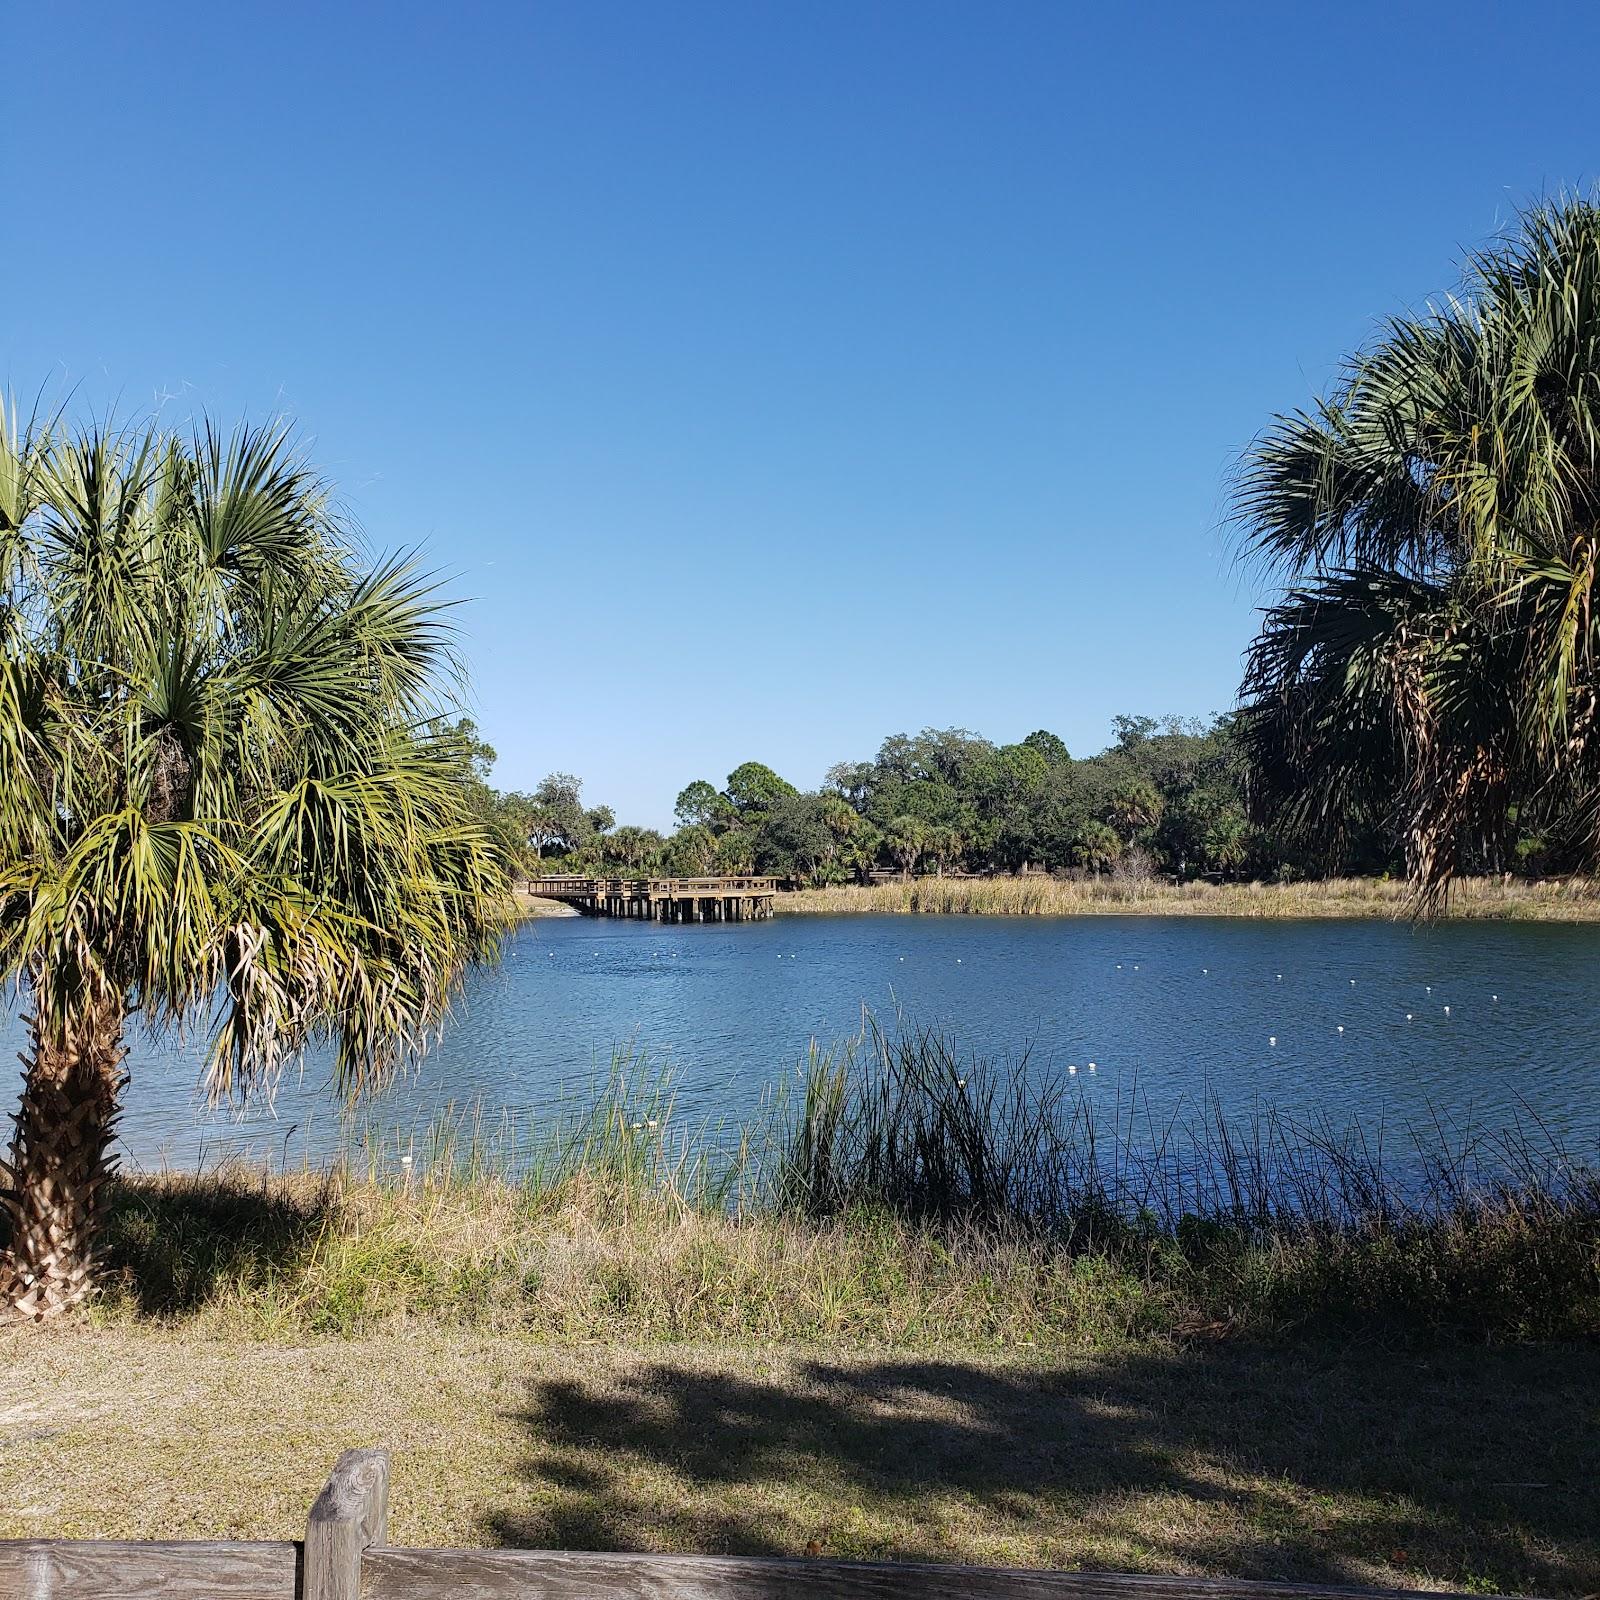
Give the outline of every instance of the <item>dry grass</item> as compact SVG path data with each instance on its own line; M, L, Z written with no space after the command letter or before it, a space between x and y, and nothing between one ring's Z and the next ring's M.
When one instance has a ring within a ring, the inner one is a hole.
M176 1175L127 1181L115 1193L109 1235L110 1283L92 1315L105 1327L130 1327L154 1319L185 1325L198 1335L252 1341L353 1334L427 1322L573 1343L593 1340L851 1343L926 1349L952 1343L995 1350L1040 1344L1081 1348L1141 1338L1185 1321L1179 1300L1110 1262L1063 1252L1043 1240L972 1227L927 1227L881 1214L854 1214L818 1221L767 1211L738 1212L686 1202L674 1190L584 1174L543 1189L492 1178L422 1183L413 1189L337 1176L272 1176L239 1171L198 1178Z
M295 1537L319 1480L341 1448L379 1442L395 1452L392 1536L398 1542L800 1554L813 1539L829 1555L1181 1572L1580 1596L1600 1587L1600 1376L1589 1349L1409 1353L1359 1346L1149 1348L1102 1355L985 1357L749 1348L553 1349L520 1340L421 1328L355 1341L240 1345L165 1329L0 1335L0 1536Z
M837 886L780 894L776 908L782 914L925 913L1050 916L1116 914L1220 916L1271 919L1316 918L1405 918L1412 910L1405 884L1396 880L1338 879L1291 884L1185 884L1105 878L1066 880L1040 876L979 879L925 878L867 886ZM1481 879L1462 880L1453 887L1446 915L1457 920L1600 921L1600 880L1577 878L1534 883Z

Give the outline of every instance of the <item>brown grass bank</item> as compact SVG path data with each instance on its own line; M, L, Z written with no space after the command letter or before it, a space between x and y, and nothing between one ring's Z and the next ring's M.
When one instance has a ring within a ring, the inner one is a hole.
M1400 881L1351 878L1289 884L1192 882L1186 884L1106 878L1067 880L1041 876L991 878L924 878L865 886L835 886L780 894L775 907L780 914L902 913L1059 916L1109 914L1220 916L1268 919L1361 918L1403 918L1412 914L1406 886ZM1600 881L1589 878L1507 883L1497 878L1463 880L1453 887L1445 915L1454 920L1600 921Z
M1357 1344L1147 1346L1103 1353L991 1354L716 1346L551 1348L523 1339L421 1325L356 1339L245 1343L164 1327L0 1334L0 1537L296 1537L308 1491L343 1447L383 1443L395 1453L392 1535L398 1542L802 1554L812 1543L831 1556L1104 1568L1578 1596L1600 1588L1600 1375L1589 1349L1402 1351Z

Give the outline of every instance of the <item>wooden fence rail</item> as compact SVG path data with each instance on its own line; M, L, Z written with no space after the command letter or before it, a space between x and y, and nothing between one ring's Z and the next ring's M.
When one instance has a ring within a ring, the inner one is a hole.
M1461 1600L1467 1598L1358 1588L1176 1577L774 1558L390 1547L386 1542L390 1463L386 1450L357 1450L344 1453L310 1509L303 1542L0 1541L0 1600L390 1600Z

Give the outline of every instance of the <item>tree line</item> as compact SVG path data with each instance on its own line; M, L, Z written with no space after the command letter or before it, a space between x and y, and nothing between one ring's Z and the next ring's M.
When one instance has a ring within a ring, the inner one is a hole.
M552 773L530 793L485 794L523 877L555 872L682 875L763 873L815 884L864 882L875 869L915 873L1164 873L1179 876L1297 875L1308 867L1275 831L1250 818L1242 742L1232 716L1210 720L1125 716L1114 719L1114 743L1096 755L1075 760L1060 736L1043 729L1007 745L958 727L889 736L872 759L839 762L816 790L802 790L759 761L744 762L719 786L702 777L687 783L676 797L674 832L616 823L610 807L585 805L578 777Z

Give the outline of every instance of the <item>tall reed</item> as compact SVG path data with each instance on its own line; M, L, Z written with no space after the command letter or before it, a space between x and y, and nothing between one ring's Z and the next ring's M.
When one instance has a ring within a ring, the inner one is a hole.
M988 878L943 878L932 876L865 886L833 886L781 894L775 905L780 914L839 914L857 912L887 914L1068 915L1127 913L1242 917L1263 919L1306 918L1406 917L1413 908L1406 886L1398 880L1345 878L1295 883L1174 884L1164 879L1114 876L1073 879L1030 875ZM1444 914L1461 919L1586 921L1600 919L1600 885L1592 878L1529 883L1484 879L1461 880L1453 886Z

